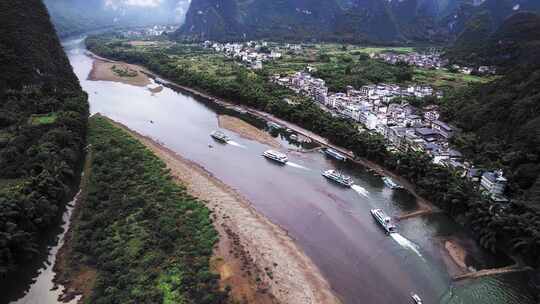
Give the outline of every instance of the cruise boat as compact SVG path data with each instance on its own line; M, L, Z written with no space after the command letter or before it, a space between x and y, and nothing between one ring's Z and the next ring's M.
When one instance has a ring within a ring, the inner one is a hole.
M354 183L351 177L344 175L341 173L335 170L327 170L322 173L323 176L335 182L347 187L351 187Z
M214 131L209 135L213 138L221 142L226 143L230 140L230 137L226 135L226 134L221 131Z
M267 126L271 129L275 129L280 130L278 129L282 129L284 128L280 125L276 123L269 121L268 123L267 121Z
M384 176L386 177L382 177L382 179L386 186L392 189L401 189L402 187L402 186L393 181L391 178Z
M335 150L330 148L327 148L323 150L326 155L340 161L344 161L348 158L342 154Z
M372 215L377 221L385 230L388 234L392 233L397 232L397 228L396 227L392 222L391 218L381 209L371 209L371 213Z
M269 159L277 162L282 164L286 164L288 161L288 160L287 156L283 153L272 150L268 150L263 153L263 156Z
M422 299L418 296L419 295L415 293L411 293L411 297L413 300L415 304L423 304L423 303Z

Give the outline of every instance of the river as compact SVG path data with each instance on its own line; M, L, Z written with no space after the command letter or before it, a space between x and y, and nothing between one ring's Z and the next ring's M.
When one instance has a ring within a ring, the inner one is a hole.
M481 250L460 226L442 213L403 220L398 225L399 233L388 237L374 221L369 212L373 208L381 208L393 216L415 209L417 205L415 197L403 190L392 190L384 186L381 178L360 167L331 160L318 151L307 153L289 152L290 166L279 166L261 157L262 152L271 147L240 137L232 132L227 131L236 145L216 145L208 134L218 128L217 116L224 113L246 119L262 129L266 124L252 117L219 107L189 95L166 88L155 95L146 88L111 82L86 80L93 63L86 53L81 39L64 43L71 63L84 89L88 93L92 113L101 113L124 124L142 134L152 137L184 157L197 163L247 198L257 210L288 231L304 251L321 270L338 296L346 303L410 303L410 292L418 293L428 303L534 303L532 292L526 283L527 276L524 272L456 283L452 281L447 268L449 260L444 254L443 239L451 237L467 244L469 249L475 253L470 265L477 268L499 266L501 260ZM331 183L321 176L321 171L337 167L346 174L353 176L356 186L349 190ZM283 137L278 137L284 153L289 148L298 148ZM40 301L39 303L52 304L56 301Z

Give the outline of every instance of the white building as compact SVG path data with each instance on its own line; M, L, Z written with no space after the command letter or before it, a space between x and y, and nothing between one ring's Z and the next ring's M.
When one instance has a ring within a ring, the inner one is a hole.
M358 122L360 119L361 108L359 105L349 104L344 107L344 109L340 112L344 115Z
M504 178L502 170L492 172L486 172L482 175L481 182L481 187L491 195L499 196L503 194L508 180Z
M279 52L272 50L270 56L273 59L278 59L282 57L282 54Z
M259 70L263 68L263 66L262 61L258 60L257 60L252 64L251 68L252 66L252 69Z

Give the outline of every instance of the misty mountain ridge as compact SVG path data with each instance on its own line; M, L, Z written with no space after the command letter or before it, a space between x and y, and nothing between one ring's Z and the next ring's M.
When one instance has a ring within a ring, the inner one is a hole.
M486 14L490 16L489 27L490 34L507 18L518 11L540 11L540 1L530 0L329 0L325 1L313 0L193 0L186 15L186 21L176 34L177 38L191 40L215 40L262 39L307 40L339 41L358 43L366 42L377 43L446 43L455 39L465 30L468 23L479 15Z
M91 30L110 27L118 27L145 26L159 24L183 24L184 18L191 0L44 0L59 35L63 37Z

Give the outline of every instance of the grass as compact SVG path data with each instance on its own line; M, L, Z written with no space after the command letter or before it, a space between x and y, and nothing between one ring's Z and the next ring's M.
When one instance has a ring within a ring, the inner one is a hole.
M463 87L469 84L480 83L487 83L497 78L495 77L483 77L458 73L452 73L448 71L444 70L430 70L415 68L412 82L417 83L429 85L439 88L452 88Z
M181 293L174 289L173 287L178 285L182 283L181 274L179 271L169 271L166 273L161 274L158 283L158 288L162 291L163 295L163 304L181 304L186 302Z
M27 180L22 178L20 179L0 179L0 190L5 189L18 187L22 185L22 184Z
M33 125L46 125L55 123L57 119L57 114L55 113L51 113L47 114L35 114L30 117L30 124Z

